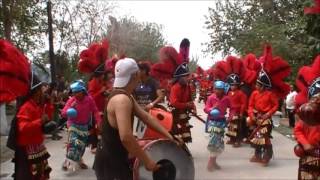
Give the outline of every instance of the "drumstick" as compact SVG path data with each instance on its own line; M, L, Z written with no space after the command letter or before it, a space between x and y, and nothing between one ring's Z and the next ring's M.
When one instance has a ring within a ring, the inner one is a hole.
M206 121L197 114L193 113L192 114L191 112L192 116L196 117L196 119L197 119L204 123L205 125Z

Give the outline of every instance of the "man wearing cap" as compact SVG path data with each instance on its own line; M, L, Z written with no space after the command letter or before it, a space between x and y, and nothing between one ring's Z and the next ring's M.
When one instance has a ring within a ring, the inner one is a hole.
M63 165L63 170L67 170L69 168L75 168L75 163L79 164L80 168L87 169L87 165L83 162L82 157L84 153L88 138L89 133L88 130L89 121L92 115L93 115L97 125L101 122L101 117L99 112L93 99L87 93L84 82L82 80L78 80L71 84L70 87L73 96L68 100L61 113L63 117L67 117L68 137L66 160ZM75 109L76 114L72 116L67 112L72 108Z
M174 79L173 84L171 88L169 100L170 104L173 108L172 112L174 120L173 124L172 133L179 138L182 138L183 141L187 143L192 141L190 128L192 127L189 123L190 115L189 117L189 112L193 112L196 113L196 108L191 96L192 95L190 86L188 81L189 71L187 64L183 63L183 64L179 65L174 73Z
M174 138L150 115L141 108L132 96L131 94L137 86L139 79L138 73L140 73L136 61L130 58L125 58L120 60L116 63L115 70L114 90L109 94L108 101L105 107L105 116L101 126L101 132L102 138L100 143L98 146L94 164L95 172L98 180L112 180L116 179L123 180L132 179L132 171L130 167L128 156L129 154L139 159L144 164L146 169L150 171L156 171L159 167L141 148L133 135L132 125L134 114L148 126L172 140Z

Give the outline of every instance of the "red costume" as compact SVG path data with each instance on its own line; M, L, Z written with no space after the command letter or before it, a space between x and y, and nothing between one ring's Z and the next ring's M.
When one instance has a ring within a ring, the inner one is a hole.
M88 92L91 96L95 102L97 107L100 112L103 112L104 107L105 103L105 97L104 92L105 92L107 88L102 81L97 78L93 78L93 79L89 81L88 86Z
M259 88L251 94L249 101L249 105L248 112L249 116L248 119L250 125L255 125L255 128L252 133L249 139L255 149L255 153L250 160L252 162L260 162L264 165L268 164L273 155L273 150L271 142L272 124L272 120L271 118L278 108L279 104L278 101L286 96L290 90L289 85L283 82L283 79L287 77L290 73L290 67L288 63L279 57L272 57L271 46L267 45L264 52L264 56L260 58L263 68L259 71L258 76L256 81ZM252 70L256 64L255 62L251 62Z
M39 144L43 143L44 139L43 133L42 130L42 122L41 117L44 112L44 109L38 105L31 99L22 105L17 115L17 126L18 134L17 139L18 145L25 146L23 145L34 144Z
M171 91L169 100L171 105L178 109L186 109L190 108L187 103L191 101L191 89L189 85L183 86L178 83L176 83L171 87Z
M202 79L201 81L200 79L200 91L199 98L198 102L201 102L202 99L205 103L206 101L209 95L210 96L212 92L212 82L206 79Z
M228 121L228 132L225 134L231 138L226 144L233 144L234 147L239 147L241 143L242 138L246 137L243 132L246 127L245 126L244 116L246 111L247 105L247 96L240 89L240 83L244 83L248 84L245 77L248 72L241 60L237 58L232 56L228 56L225 61L219 61L215 66L212 72L215 78L223 81L233 88L229 88L228 96L231 102L230 105L230 109Z
M185 142L190 142L192 141L190 128L192 127L189 123L190 118L189 113L195 106L193 103L192 97L192 93L191 88L189 84L183 85L182 86L179 82L175 82L171 88L169 101L171 106L173 107L172 114L173 112L174 121L174 125L172 130L173 134L177 134L177 136L180 136L184 141Z
M264 114L268 113L269 115L269 119L277 110L279 105L278 100L278 98L272 92L267 90L267 91L260 92L257 90L255 90L251 95L249 101L248 110L248 114L251 119L254 119L256 115L255 114L257 113Z
M296 111L300 119L296 125L294 131L295 136L298 143L302 146L301 151L304 153L297 153L295 148L296 153L300 158L299 162L298 177L299 180L306 179L319 179L320 177L320 115L320 55L318 55L311 66L307 66L301 67L298 73L296 80L296 84L299 90L299 92L295 99L295 102L297 110Z
M169 79L174 78L171 84L167 86L170 87L169 102L173 108L172 112L174 118L173 127L171 131L174 135L182 138L186 142L192 142L190 129L191 127L188 122L190 118L188 111L195 107L192 101L192 92L190 87L189 82L180 82L181 80L184 81L184 77L189 76L189 71L186 63L187 63L189 58L187 57L189 49L190 42L187 40L182 40L180 47L180 54L174 48L170 46L164 47L160 49L160 57L165 57L162 59L160 59L160 62L153 65L150 72L150 75L159 80L165 81L169 82Z
M4 102L8 102L20 96L24 96L30 94L25 101L21 102L21 99L18 99L17 113L12 122L7 143L8 147L15 151L15 155L13 161L15 164L15 171L13 177L18 180L22 179L39 180L49 179L49 174L51 171L47 160L50 156L44 145L44 138L43 134L44 128L44 122L41 118L44 112L43 106L35 102L32 96L34 92L38 92L42 86L42 82L40 82L34 73L31 72L31 68L28 60L19 50L10 43L4 40L0 40L0 59L1 63L0 70L0 103ZM2 86L5 81L6 85Z

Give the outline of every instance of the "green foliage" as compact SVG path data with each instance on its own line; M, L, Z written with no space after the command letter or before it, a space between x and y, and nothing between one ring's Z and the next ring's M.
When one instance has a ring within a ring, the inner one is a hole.
M111 41L110 48L111 55L115 53L119 55L123 54L129 57L131 57L137 60L148 60L155 61L158 57L158 51L165 43L165 41L161 31L162 31L162 27L155 23L142 23L137 21L132 17L125 17L118 20L111 16L109 17L110 23L108 26L107 38Z
M292 67L293 73L290 80L293 80L299 67L310 64L313 59L320 51L320 19L319 15L303 15L303 8L310 5L310 1L292 0L248 0L238 1L225 0L216 2L216 8L209 8L209 14L205 23L210 32L210 41L206 43L207 48L205 52L212 54L222 51L224 55L234 52L243 55L250 53L254 53L259 57L263 51L263 44L270 43L273 48L273 54L280 56L287 60Z
M189 70L191 72L195 72L197 68L199 59L199 56L192 56L188 64Z
M5 37L5 25L4 20L6 15L7 19L9 16L10 23L6 25L11 27L11 41L20 49L25 52L29 52L39 48L43 47L44 43L43 39L42 34L46 32L46 10L43 1L37 2L33 0L3 0L0 7L0 37ZM6 12L3 5L5 1L6 1L8 12Z

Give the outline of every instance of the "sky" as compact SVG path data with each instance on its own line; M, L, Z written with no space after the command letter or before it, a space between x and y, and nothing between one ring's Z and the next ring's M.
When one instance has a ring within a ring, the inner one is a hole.
M201 51L206 48L200 44L209 41L208 31L204 28L205 16L208 12L208 7L214 7L214 1L117 1L118 7L115 12L116 16L120 16L127 15L134 16L138 21L145 22L151 22L163 25L163 34L169 45L173 45L178 51L180 43L183 38L187 38L191 41L190 50L190 57L195 56L199 57L198 63L202 68L207 69L213 65L215 59L220 57L218 55L213 58L207 56Z

